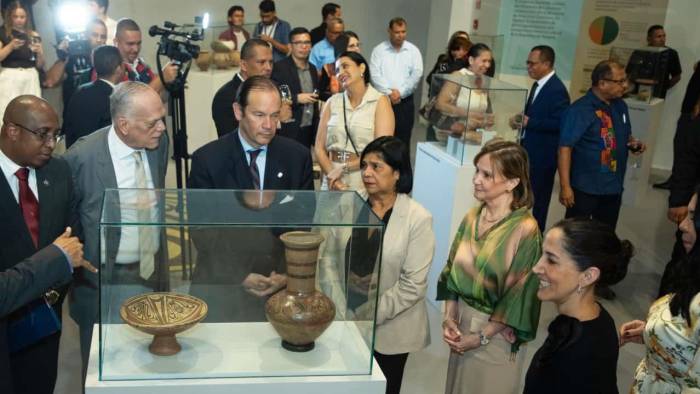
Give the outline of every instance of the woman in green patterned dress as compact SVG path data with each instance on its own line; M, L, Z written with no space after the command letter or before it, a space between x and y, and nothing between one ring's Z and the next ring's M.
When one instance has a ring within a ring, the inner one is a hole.
M531 270L540 257L542 240L537 223L530 212L533 200L529 178L527 154L517 143L496 139L487 143L475 157L474 197L482 203L467 213L460 226L453 242L447 263L438 281L438 299L445 301L443 328L443 339L451 348L445 394L466 393L517 393L526 353L518 348L535 337L540 313L540 302L537 298L538 280Z

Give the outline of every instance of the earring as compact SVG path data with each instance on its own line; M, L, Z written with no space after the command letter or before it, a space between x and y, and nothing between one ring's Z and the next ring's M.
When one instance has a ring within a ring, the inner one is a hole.
M360 77L364 77L364 73L362 72L360 75Z
M577 294L581 294L583 291L583 289L581 285L579 283L578 286L576 290L576 291Z

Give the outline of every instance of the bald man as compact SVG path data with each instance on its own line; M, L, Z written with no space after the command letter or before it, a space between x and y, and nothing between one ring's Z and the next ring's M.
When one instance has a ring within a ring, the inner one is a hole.
M47 102L35 96L23 95L12 100L5 111L0 136L0 167L4 176L0 177L0 271L8 270L34 255L49 263L55 258L65 258L57 248L46 248L70 226L75 234L79 234L80 226L72 204L74 197L70 171L67 163L62 158L51 158L58 138L58 116ZM42 311L50 316L51 311L59 322L61 318L61 305L67 288L57 287L7 316L0 318L0 393L52 394L55 385L60 334L60 325L40 325L37 335L30 335L27 330L17 331L11 328L22 322L29 321L30 312ZM10 353L10 348L26 339L26 345ZM48 301L50 308L44 308Z
M100 242L99 225L103 195L106 188L164 188L168 148L168 139L164 123L165 109L158 94L145 83L127 81L117 85L110 97L111 125L96 131L78 140L64 155L69 164L75 184L77 205L76 209L85 230L85 255L87 260L97 262L100 255ZM105 253L101 263L112 268L104 273L112 273L114 284L131 284L133 289L152 292L159 280L155 262L159 261L163 254L155 254L164 242L156 242L146 260L140 251L139 229L132 225L110 231L104 243ZM71 299L70 316L79 324L83 373L85 373L89 354L93 326L98 318L98 276L85 271L82 277L76 278ZM126 208L133 194L120 193L121 210L120 214L124 221L134 217L134 211Z

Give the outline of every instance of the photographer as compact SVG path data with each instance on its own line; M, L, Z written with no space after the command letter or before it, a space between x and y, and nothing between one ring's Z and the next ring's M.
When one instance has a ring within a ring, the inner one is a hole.
M85 40L89 45L89 51L85 51L85 45L80 45L82 41L73 41L79 45L72 45L68 38L62 40L57 48L57 60L46 73L46 78L43 84L45 88L54 88L59 82L63 81L63 89L62 93L64 109L67 105L71 97L78 87L90 81L93 68L91 53L94 49L106 43L107 37L107 29L105 23L101 20L94 18L87 27L85 35Z
M118 48L125 66L126 72L124 80L137 81L142 82L147 84L157 92L161 92L164 87L163 83L158 76L139 56L142 43L142 34L138 25L133 19L123 18L118 21L116 35L114 41L116 47ZM162 72L166 83L170 83L177 77L178 69L177 65L168 62L163 68ZM96 75L93 71L92 81L96 80Z

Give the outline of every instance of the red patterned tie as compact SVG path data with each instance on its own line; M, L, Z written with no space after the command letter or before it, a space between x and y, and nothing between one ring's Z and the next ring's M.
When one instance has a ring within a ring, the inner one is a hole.
M38 247L39 229L39 206L38 201L29 186L28 182L29 170L26 168L21 168L15 172L15 174L19 180L19 204L23 214L24 219L35 246Z

